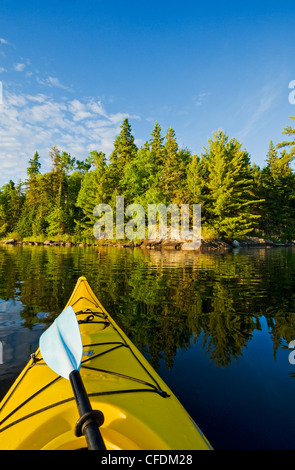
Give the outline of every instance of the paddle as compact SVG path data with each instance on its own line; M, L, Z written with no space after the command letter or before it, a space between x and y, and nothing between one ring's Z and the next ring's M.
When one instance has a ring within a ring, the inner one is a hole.
M99 426L103 423L104 419L103 415L101 411L92 410L92 408L79 372L81 364L83 352L83 348L81 336L76 316L72 307L67 307L56 319L53 323L41 336L39 342L40 350L43 358L46 363L54 372L70 381L72 386L80 417L76 425L76 436L84 434L86 438L89 450L106 450L106 448L99 430Z

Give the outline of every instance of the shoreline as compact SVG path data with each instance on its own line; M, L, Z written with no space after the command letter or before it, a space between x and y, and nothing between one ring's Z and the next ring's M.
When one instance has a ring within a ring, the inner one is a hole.
M212 252L224 252L241 248L264 248L287 247L295 247L295 241L287 242L275 242L271 240L257 237L246 237L239 241L228 242L218 238L210 240L202 240L196 245L186 240L176 240L170 239L160 240L146 239L139 241L114 241L104 240L93 242L79 242L52 240L39 241L29 240L24 241L13 239L4 240L0 241L0 245L27 246L42 246L49 247L53 246L72 247L103 247L126 248L139 248L143 249L164 251L168 250L173 251L193 251L197 253Z

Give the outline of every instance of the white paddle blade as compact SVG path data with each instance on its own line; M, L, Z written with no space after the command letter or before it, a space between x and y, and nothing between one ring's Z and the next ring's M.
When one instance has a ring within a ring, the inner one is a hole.
M79 370L82 361L83 349L82 340L76 315L72 307L67 307L56 319L53 323L41 336L39 341L39 345L42 357L48 366L59 375L69 380L69 374L74 370Z

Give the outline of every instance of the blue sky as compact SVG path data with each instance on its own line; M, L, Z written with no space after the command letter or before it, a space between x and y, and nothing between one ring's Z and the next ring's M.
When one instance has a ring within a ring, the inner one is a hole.
M10 180L25 179L27 163L36 150L40 154L43 172L50 169L49 150L53 145L79 159L86 158L92 149L103 150L108 157L112 150L114 139L124 118L128 117L136 142L140 146L148 139L156 121L161 125L164 134L169 126L175 130L179 145L190 149L192 153L200 154L215 130L222 129L232 137L237 138L251 155L251 161L263 166L270 140L281 142L283 128L291 123L289 116L295 116L295 105L289 102L289 83L295 79L295 3L290 1L221 2L151 0L147 1L97 0L46 0L40 1L0 0L0 78L3 98L0 107L0 186Z

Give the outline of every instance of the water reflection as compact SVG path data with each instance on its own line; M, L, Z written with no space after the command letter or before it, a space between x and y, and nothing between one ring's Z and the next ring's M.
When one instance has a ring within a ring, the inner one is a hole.
M179 251L163 253L154 250L97 248L29 247L0 247L0 340L3 335L23 335L26 330L36 331L36 326L51 323L64 307L79 276L86 275L93 288L105 306L135 343L147 354L155 368L163 357L167 368L172 367L178 348L188 348L192 337L194 341L201 340L203 349L217 366L225 367L241 356L254 331L261 329L260 318L265 317L270 331L275 355L278 348L295 337L294 315L295 309L295 258L291 250L257 250L217 255L187 253ZM9 336L4 340L9 343Z
M30 353L36 350L41 332L63 309L79 276L85 275L103 304L131 339L144 353L177 395L207 436L215 448L294 448L293 427L294 367L288 363L288 343L295 338L295 252L291 249L255 249L216 255L174 251L161 253L153 250L106 248L24 247L0 246L0 340L3 344L3 363L0 367L0 396L1 398L27 361Z

